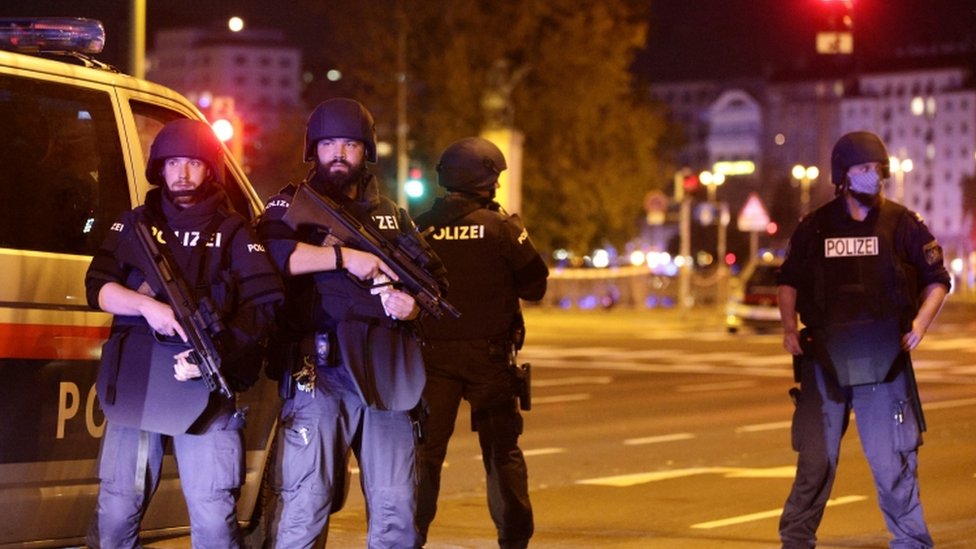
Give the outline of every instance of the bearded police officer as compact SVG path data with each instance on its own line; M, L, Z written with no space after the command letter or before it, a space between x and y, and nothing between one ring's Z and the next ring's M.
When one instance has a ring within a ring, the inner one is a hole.
M271 533L273 546L290 549L311 547L320 533L327 534L329 513L341 507L346 488L345 475L350 449L357 455L367 507L368 547L414 549L418 543L414 521L416 489L415 438L410 411L420 402L425 376L414 324L419 310L413 296L385 285L381 295L370 285L397 278L394 271L375 255L355 248L355 243L338 241L328 227L311 224L290 225L289 209L299 189L291 184L269 201L258 230L278 268L284 273L287 293L282 329L284 338L281 372L271 372L280 378L284 401L278 435L274 485L278 500ZM390 200L380 195L378 179L367 170L367 163L376 162L376 139L372 115L357 101L340 97L320 103L308 117L304 160L315 163L303 185L332 200L361 223L373 226L387 239L420 238L411 219ZM443 270L435 257L427 266L443 283Z
M423 541L435 516L440 483L441 470L462 397L470 402L473 428L478 434L487 479L489 511L498 531L500 548L525 548L533 532L533 516L528 493L526 463L517 442L523 426L516 399L517 381L511 360L513 345L520 345L523 328L519 299L542 300L546 289L548 270L518 216L505 213L494 199L500 173L508 167L499 148L483 138L464 138L445 148L437 166L439 184L446 189L447 195L436 200L431 210L416 219L448 271L452 301L462 313L460 319L425 319L423 325L429 344L423 349L428 379L424 394L429 407L426 441L421 449L418 525Z
M784 330L784 348L794 355L795 373L800 389L791 391L797 404L793 421L793 447L799 454L795 481L781 516L780 533L784 549L815 547L816 535L835 477L841 439L853 409L862 446L874 478L878 499L894 548L926 548L934 546L922 514L917 481L917 453L924 425L909 354L919 343L942 306L950 284L940 247L918 215L882 196L882 185L890 175L887 149L879 137L866 131L847 133L836 142L832 153L831 176L838 197L805 217L791 238L789 252L779 275L779 302ZM798 330L797 313L805 328Z
M149 183L159 186L147 192L145 204L122 215L91 262L86 279L89 305L114 314L111 336L105 346L97 384L99 401L107 417L99 464L100 485L95 516L87 545L109 549L137 547L140 521L159 482L164 446L170 435L189 514L193 547L238 547L240 543L235 506L244 477L243 413L236 410L234 399L209 390L201 380L199 366L188 358L187 335L170 307L147 283L146 263L129 260L142 252L134 235L136 222L149 226L159 246L166 248L193 293L213 303L226 328L219 333L222 374L232 388L244 389L256 380L260 365L260 347L274 321L274 309L283 299L281 282L246 220L232 209L218 179L222 171L221 148L209 124L183 119L167 123L152 142L146 174Z

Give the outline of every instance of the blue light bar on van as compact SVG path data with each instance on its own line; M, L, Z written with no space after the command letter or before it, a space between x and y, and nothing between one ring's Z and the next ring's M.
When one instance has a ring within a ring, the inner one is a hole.
M101 22L93 19L75 18L0 18L0 49L4 49L25 52L72 52L91 55L101 53L105 43L105 32Z

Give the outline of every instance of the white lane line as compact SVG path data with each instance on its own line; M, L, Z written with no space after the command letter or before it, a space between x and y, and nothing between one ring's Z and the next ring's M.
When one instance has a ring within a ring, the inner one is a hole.
M577 480L575 484L621 487L627 487L636 485L697 475L712 472L713 468L705 467L684 469L641 473L589 479Z
M773 422L761 424L757 424L742 426L735 429L735 433L747 433L768 431L772 430L787 429L791 427L792 422L788 420L787 421Z
M782 509L771 510L737 516L724 519L700 523L690 526L694 529L710 529L728 526L770 518L781 516ZM844 496L828 500L827 507L859 502L867 499L868 496L856 495Z
M623 443L625 445L639 445L660 443L693 439L695 435L691 433L678 433L674 434L637 438L625 439Z
M523 450L523 455L527 457L534 456L538 456L558 454L566 453L568 451L564 448L554 448L543 448L528 450ZM482 460L481 454L472 456L472 459L478 461Z
M584 370L609 370L648 373L664 373L673 374L677 373L698 374L754 375L760 377L792 378L793 372L787 368L779 369L753 369L731 366L718 366L707 364L652 364L626 361L597 363L583 363L541 359L532 359L533 367Z
M961 407L976 405L976 398L968 398L966 399L962 399L934 402L929 403L923 402L923 411L939 409L943 409Z
M717 474L722 475L726 478L785 478L790 479L795 476L795 466L781 466L780 467L764 468L707 467L699 467L628 474L577 480L576 484L618 487L626 487L704 474Z
M590 394L586 393L579 393L575 394L570 394L541 397L532 397L532 404L547 404L588 400L592 398Z
M736 389L749 388L757 386L758 382L754 380L743 380L741 381L719 382L713 383L677 386L675 390L680 393L704 392L711 391L720 391L732 389Z
M526 456L537 456L564 453L567 451L565 448L538 448L540 449L523 450L523 454Z
M533 379L531 384L535 387L554 387L572 385L592 385L597 384L602 385L606 385L611 383L613 379L611 376L577 376L575 377L568 377L553 379Z

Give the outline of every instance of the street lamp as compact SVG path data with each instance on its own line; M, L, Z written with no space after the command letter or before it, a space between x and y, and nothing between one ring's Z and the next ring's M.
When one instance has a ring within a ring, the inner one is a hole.
M717 271L719 275L719 293L717 303L721 306L727 300L727 266L725 262L725 257L727 249L726 229L730 218L726 202L717 203L716 198L717 188L725 182L725 174L721 172L713 173L709 171L704 171L699 174L699 181L706 187L709 204L715 206L718 212L716 223L717 227L717 242L716 253L718 262Z
M699 175L699 181L706 187L707 191L708 201L713 204L716 200L717 187L722 185L725 180L725 174L721 172L713 173L707 170L701 172Z
M905 175L913 170L913 162L910 158L900 159L894 156L890 156L889 161L890 170L895 176L895 185L894 200L899 203L903 203L904 199L904 191Z
M807 214L809 210L810 194L810 185L815 182L819 174L819 169L815 166L805 166L798 164L792 168L792 176L800 182L801 188L801 215Z

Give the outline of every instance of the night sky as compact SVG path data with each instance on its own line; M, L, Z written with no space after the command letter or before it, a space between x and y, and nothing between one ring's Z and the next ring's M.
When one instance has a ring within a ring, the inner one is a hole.
M772 69L814 58L814 31L826 0L649 0L651 7L648 47L634 66L644 80L721 78L736 76L760 76ZM863 57L882 57L916 42L968 40L972 46L976 32L976 0L853 0L855 4L855 47ZM315 59L316 21L292 6L303 4L298 1L247 0L195 2L191 11L184 0L148 0L148 28L147 49L152 48L153 29L191 25L207 25L239 14L253 27L269 26L285 29L291 41L305 49L307 59ZM93 17L103 21L109 38L101 60L125 67L129 0L3 0L0 16L63 15Z

